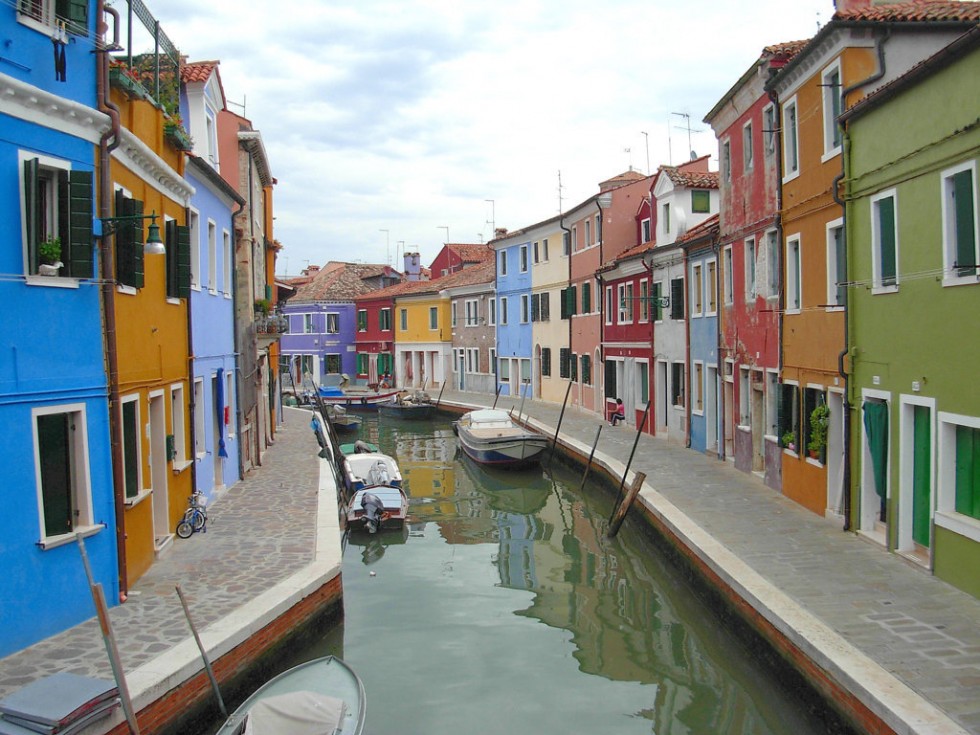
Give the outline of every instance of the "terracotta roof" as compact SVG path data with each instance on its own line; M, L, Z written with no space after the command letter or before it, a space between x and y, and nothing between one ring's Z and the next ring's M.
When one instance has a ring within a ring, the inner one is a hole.
M482 263L494 259L495 252L484 244L447 244L445 246L458 256L465 263Z
M202 83L207 82L215 68L219 65L219 61L197 61L183 64L181 68L181 81L184 83Z
M632 169L599 183L600 192L612 188L616 188L648 177L644 174Z
M793 57L803 48L808 44L810 39L802 40L779 43L764 47L762 56L773 57L779 59L788 59Z
M661 166L661 171L667 175L675 186L680 186L689 188L708 189L717 189L719 185L719 178L717 172L696 171L685 171L673 166Z
M639 244L628 249L619 255L615 262L621 262L643 254L655 247L655 242L652 241Z
M676 243L688 243L702 238L712 236L712 230L718 231L720 219L718 214L714 214L676 239Z
M364 264L331 261L318 272L306 283L299 286L293 301L337 301L352 300L357 296L377 289L367 279L377 278L387 273L398 274L384 264Z
M474 265L452 274L440 278L432 282L440 289L468 286L484 283L492 283L495 279L495 273L496 263L495 258L487 261Z
M980 21L980 3L972 1L930 0L916 0L911 2L877 5L834 13L833 19L847 22L864 21L891 22L930 22L953 21Z

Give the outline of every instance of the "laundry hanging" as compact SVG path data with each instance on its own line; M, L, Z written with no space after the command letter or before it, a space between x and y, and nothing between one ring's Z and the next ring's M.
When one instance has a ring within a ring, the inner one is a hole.
M224 433L225 419L224 396L224 388L223 369L219 368L216 373L215 398L215 407L218 429L218 457L228 458L228 454L225 446Z

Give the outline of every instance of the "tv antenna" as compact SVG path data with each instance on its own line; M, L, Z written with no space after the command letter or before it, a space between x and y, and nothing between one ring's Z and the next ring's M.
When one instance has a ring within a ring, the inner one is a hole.
M694 160L698 157L692 147L691 134L692 132L701 133L702 129L692 129L690 123L690 115L687 113L682 113L672 112L671 114L685 118L685 126L675 126L679 129L686 129L688 136L688 149L690 156L690 160Z

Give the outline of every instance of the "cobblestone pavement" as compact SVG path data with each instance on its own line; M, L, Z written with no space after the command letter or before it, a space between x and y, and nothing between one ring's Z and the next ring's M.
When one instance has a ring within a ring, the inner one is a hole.
M110 608L110 617L124 671L130 672L191 636L175 587L179 582L196 627L201 630L311 562L314 556L319 465L315 438L308 426L308 413L287 411L274 445L265 452L262 465L226 491L208 508L209 520L206 533L197 533L185 540L175 537L170 548L132 588L127 603ZM0 697L46 675L61 671L112 679L112 672L98 622L93 619L0 660Z
M980 733L980 601L951 586L911 562L855 534L842 532L840 523L819 516L765 486L758 477L735 470L734 465L644 434L639 441L631 470L644 472L650 485L746 565L870 659L919 694L969 732ZM567 408L561 424L561 438L574 438L591 448L600 422L603 426L597 450L626 464L637 433L626 425L612 427L581 409ZM522 411L553 430L558 422L561 405L527 400ZM478 405L492 405L493 396L446 391L442 401ZM520 401L501 397L496 405L519 412Z

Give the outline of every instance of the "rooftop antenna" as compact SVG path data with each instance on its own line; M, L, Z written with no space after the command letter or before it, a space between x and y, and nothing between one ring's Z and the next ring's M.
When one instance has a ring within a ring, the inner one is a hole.
M240 103L229 100L226 99L226 105L232 105L236 107L241 108L241 117L247 117L246 112L246 103L247 101L246 96L243 96L243 101Z
M484 223L487 224L491 224L491 239L496 238L495 219L495 200L491 199L485 199L485 203L486 202L491 204L491 218Z
M562 195L563 191L563 186L561 180L561 172L560 170L557 172L558 176L558 201L559 205L558 210L560 215L563 211L563 199Z
M670 131L671 127L670 120L668 117L667 131L668 135L668 165L672 166L672 143Z
M692 129L690 123L690 115L687 113L681 113L674 112L670 113L685 118L686 125L684 127L678 126L679 129L686 129L688 134L688 150L690 154L690 160L695 160L697 157L696 153L693 149L691 139L691 132L697 132L699 133L703 131L699 129Z
M649 177L650 173L649 145L649 137L647 132L640 131L645 138L646 160L646 173Z
M631 171L633 170L632 161L631 147L627 147L623 149L626 154L628 155L629 159L629 170Z

